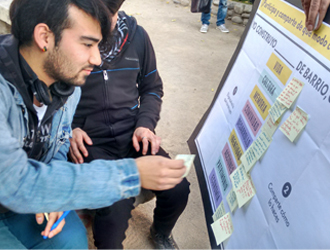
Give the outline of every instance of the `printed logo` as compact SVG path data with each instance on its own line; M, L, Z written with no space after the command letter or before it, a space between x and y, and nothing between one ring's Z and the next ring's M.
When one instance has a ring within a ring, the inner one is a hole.
M136 58L125 57L126 60L133 61L140 61L138 60L140 59Z
M287 198L290 194L292 190L292 187L290 183L288 182L286 183L285 183L282 189L282 193L283 197Z

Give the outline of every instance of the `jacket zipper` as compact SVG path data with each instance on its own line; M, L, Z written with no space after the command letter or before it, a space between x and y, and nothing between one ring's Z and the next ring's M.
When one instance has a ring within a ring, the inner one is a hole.
M106 70L103 70L103 74L105 82L106 85L108 80L108 75Z
M103 74L105 90L105 104L104 115L109 128L112 136L113 134L113 129L108 116L107 112L108 102L108 98L109 98L107 94L108 93L107 91L108 85L107 87L108 83L108 74L106 70L103 70Z

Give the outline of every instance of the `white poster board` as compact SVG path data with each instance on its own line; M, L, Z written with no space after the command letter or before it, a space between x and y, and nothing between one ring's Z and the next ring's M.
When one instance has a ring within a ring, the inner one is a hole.
M305 15L301 10L285 1L277 0L261 0L257 11L235 60L228 71L226 78L202 123L192 136L195 148L190 140L191 150L198 153L196 170L199 176L205 209L212 247L217 246L214 241L218 234L209 229L213 221L211 217L222 202L226 213L230 213L233 229L231 236L223 242L224 248L330 248L330 223L328 190L330 190L330 73L330 27L325 22L316 33L308 32L305 27ZM294 79L305 84L291 108L285 111L279 124L280 127L289 117L297 106L308 114L308 122L294 142L290 141L286 135L278 129L274 132L269 148L256 163L250 172L256 193L248 203L232 212L226 198L233 186L229 176L240 164L242 155L260 135L266 120L269 116L269 110L283 90Z

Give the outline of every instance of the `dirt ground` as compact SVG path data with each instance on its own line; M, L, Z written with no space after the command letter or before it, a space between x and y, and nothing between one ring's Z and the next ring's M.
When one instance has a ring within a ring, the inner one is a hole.
M211 102L222 76L244 30L242 26L233 25L230 21L225 21L230 33L225 34L215 29L216 18L212 16L209 32L205 34L200 33L200 14L192 14L189 8L174 3L170 0L126 0L122 8L127 13L136 17L138 23L146 29L151 39L156 53L159 71L164 83L164 94L161 118L156 130L158 135L162 137L162 146L173 158L177 154L190 153L186 142L199 121ZM187 177L191 184L191 191L187 207L179 219L173 233L175 239L181 249L210 249L210 247L199 186L194 168ZM150 226L152 222L152 213L155 203L155 199L139 206L134 210L124 245L128 249L150 249L154 247L148 239Z

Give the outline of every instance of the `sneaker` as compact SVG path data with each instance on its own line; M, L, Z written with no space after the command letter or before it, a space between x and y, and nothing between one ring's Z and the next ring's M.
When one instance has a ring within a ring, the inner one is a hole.
M206 33L208 31L209 25L205 24L203 24L200 29L201 34L202 33Z
M225 24L224 24L217 26L216 30L217 29L218 29L222 32L224 33L228 33L230 31L226 28Z
M155 246L155 249L169 249L178 250L179 248L177 244L174 240L172 234L169 236L168 237L160 233L156 232L153 226L150 229L150 233L151 239L153 242Z

